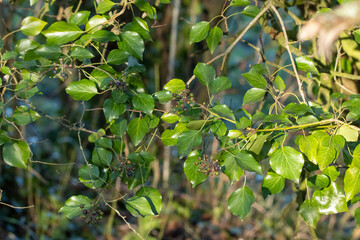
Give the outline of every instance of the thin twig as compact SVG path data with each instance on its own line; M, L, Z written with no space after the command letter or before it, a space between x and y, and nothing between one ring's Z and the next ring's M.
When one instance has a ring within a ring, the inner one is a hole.
M18 207L5 203L0 201L0 204L4 205L8 207L10 207L16 209L24 209L33 208L34 206L34 205L22 207Z

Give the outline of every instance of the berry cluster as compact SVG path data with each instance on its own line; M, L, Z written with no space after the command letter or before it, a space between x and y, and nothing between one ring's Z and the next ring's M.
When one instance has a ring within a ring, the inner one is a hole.
M103 213L103 211L99 209L97 210L93 208L89 209L85 209L81 211L83 212L82 218L85 219L86 223L89 224L94 224L96 223L103 218L104 211ZM80 208L83 209L84 207L83 203L82 205L81 203Z
M187 90L181 90L176 94L177 93L173 93L172 103L171 107L175 112L178 111L182 111L180 110L186 111L190 108L188 107L193 107L196 105L193 94L192 93L191 94L189 89L185 89Z
M131 177L134 173L136 169L136 163L131 163L129 160L125 159L121 159L120 161L120 165L117 170L124 176Z
M214 175L218 176L220 172L221 169L217 159L215 160L214 161L212 156L210 157L206 155L204 159L203 160L200 156L194 164L199 167L198 168L197 171L200 172L213 176Z
M111 81L109 84L111 88L115 86L117 90L123 89L121 90L125 91L127 88L127 87L126 83L118 80L114 80L116 81Z

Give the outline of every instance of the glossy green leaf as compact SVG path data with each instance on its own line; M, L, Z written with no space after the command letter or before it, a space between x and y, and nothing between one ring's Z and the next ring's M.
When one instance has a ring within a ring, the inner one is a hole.
M123 136L127 129L128 128L127 124L127 120L125 119L119 119L121 118L117 119L113 122L112 122L110 126L110 130L116 137L121 138Z
M98 166L92 164L88 164L79 169L79 181L81 182L87 187L91 189L95 189L99 188L104 187L106 183L106 179L101 178L100 175L100 171Z
M111 164L113 156L112 152L109 151L103 148L95 147L92 153L92 163L98 166L103 167L107 167Z
M104 16L96 15L95 15L86 23L85 30L89 33L94 33L102 28L103 24L104 24L108 21L107 20Z
M241 13L244 15L249 17L254 18L260 13L260 9L254 5L250 5L246 7L245 7L243 11Z
M145 151L141 152L133 152L128 155L128 160L129 160L133 163L142 164L146 163L150 163L154 161L155 160L154 156L149 153Z
M248 0L232 0L230 4L232 6L246 6L250 4L251 2Z
M233 154L227 151L223 151L221 155L221 169L224 174L228 177L231 183L233 183L239 180L244 173L244 172L241 168L237 163L236 159Z
M125 112L126 108L127 107L123 104L119 104L115 102L113 98L111 98L106 100L105 101L103 107L103 111L107 122L111 122L112 120L116 119Z
M215 77L215 69L211 66L204 63L198 63L195 68L194 70L194 74L200 81L203 85L208 86L209 86L210 82L214 81Z
M105 30L99 30L93 33L93 34L88 36L92 41L104 43L119 41L119 37L114 34L113 32ZM85 39L85 36L84 37Z
M302 151L312 163L317 164L317 160L318 142L316 138L314 136L310 135L305 137L304 136L300 136L300 138L298 142L301 153Z
M170 91L166 90L162 90L155 93L155 95L156 99L161 103L163 104L169 102L172 98L172 93Z
M134 108L141 111L147 113L145 114L151 115L153 110L155 106L155 103L153 98L151 95L144 93L139 93L135 95L134 95L132 99L132 101Z
M40 118L40 115L36 112L28 107L23 105L17 107L13 114L14 122L19 125L22 126L24 126L30 123L35 121Z
M213 54L213 53L215 49L219 43L223 34L222 30L219 27L215 26L214 28L210 30L209 34L206 39L207 44L209 48L211 54Z
M61 55L62 54L61 49L59 46L55 45L51 45L45 44L36 49L34 52L38 55L45 58L50 59L58 59Z
M132 197L127 200L126 201L126 207L129 212L134 216L136 217L141 216L143 217L151 215L159 215L160 211L161 211L162 197L160 193L157 189L150 187L142 187L136 192L135 196Z
M78 25L82 25L87 23L89 17L91 12L89 11L80 11L70 16L69 21L69 23Z
M351 166L356 166L354 167L360 168L360 144L358 144L355 149L352 155L353 155L353 158Z
M193 25L190 32L190 44L192 43L199 42L205 39L208 35L210 26L209 27L209 22L205 21L201 21L203 22L199 22Z
M81 216L83 214L83 210L90 209L92 206L89 198L85 196L81 195L77 195L75 196L71 196L65 203L65 205L60 208L59 213L63 213L67 218L71 219L75 217ZM81 205L84 208L80 208Z
M252 154L244 150L240 150L236 148L234 148L228 151L235 159L237 164L244 170L252 172L255 172L259 174L262 174L262 170L260 165L255 159Z
M356 194L360 192L360 169L356 167L351 167L346 170L346 171L344 179L344 188L346 196L346 202L352 199Z
M270 158L270 165L273 170L277 173L283 177L291 180L297 183L299 180L300 175L304 164L304 160L303 155L294 149L288 146L286 146L276 150L272 156Z
M112 49L114 50L111 50L107 58L107 63L110 64L120 65L121 64L127 62L130 55L126 52L122 50L116 49Z
M128 133L134 145L137 146L142 140L145 136L149 128L148 125L144 119L140 118L135 118L131 120L128 125Z
M98 91L94 82L91 81L86 79L84 79L82 80L69 83L71 84L67 87L66 88L66 92L75 100L82 100L86 101L89 100L98 93Z
M214 122L210 125L210 128L211 132L215 134L220 137L225 136L227 131L227 128L225 124L220 120L218 120Z
M38 35L46 25L48 23L37 18L31 16L27 16L29 17L24 18L21 23L21 30L25 35L32 36Z
M246 215L250 212L252 204L255 202L255 197L252 191L249 187L244 186L244 187L238 189L231 194L228 200L228 208L231 213L237 216L242 220L243 220Z
M13 142L9 142L5 143L5 144L2 151L3 157L4 162L8 165L15 167L23 168L25 169L27 168L27 164L31 154L30 149L27 143L23 141L15 141Z
M156 19L157 18L156 14L156 10L152 5L151 7L150 3L145 0L135 0L135 5L142 11L146 12L147 16L152 19Z
M256 72L252 71L254 72L250 72L241 74L249 83L252 86L256 88L265 89L267 89L267 82L265 78L260 74Z
M196 130L189 130L191 131L183 132L181 133L178 138L177 145L176 143L178 151L181 156L185 156L189 154L195 147L201 144L202 140L202 133Z
M342 135L348 143L349 142L354 142L358 141L359 135L359 134L358 130L348 125L342 125L338 130L336 133L338 135Z
M309 116L305 116L298 119L296 121L297 124L300 125L312 123L314 123L319 121L316 117L312 115L307 115Z
M115 4L115 3L109 0L104 0L98 4L97 9L97 13L102 14L103 14L109 11Z
M54 23L46 30L41 33L47 38L47 42L48 44L52 44L61 45L77 39L83 32L77 25L60 21Z
M323 174L319 174L308 178L307 181L308 188L309 187L315 189L321 189L325 188L329 186L331 181L330 182L330 178L327 175Z
M136 32L145 40L151 40L151 36L149 30L149 28L145 20L144 20L139 17L134 17L132 22L128 23L124 26L122 30L125 31L129 31Z
M184 91L186 88L186 86L183 80L174 78L176 79L174 79L170 80L164 87L164 89L169 91L173 93L179 93L180 91Z
M127 31L123 33L122 32L121 37L124 48L124 50L132 55L132 56L141 60L143 59L143 53L145 48L143 39L142 38L138 33L129 31Z
M315 228L317 223L321 216L321 215L316 206L314 206L313 200L309 199L306 199L301 205L299 210L300 214L307 224L308 223L311 227Z
M113 100L117 103L126 103L129 97L124 91L115 89L115 90L112 91L112 96Z
M40 46L40 44L36 42L29 39L22 39L18 41L15 47L15 51L21 55L24 55L28 50L32 50Z
M324 174L329 177L331 182L334 182L340 174L339 170L334 166L330 166L326 168L321 172Z
M71 51L71 57L78 59L80 61L84 61L86 59L90 59L94 57L94 55L88 50L84 48L77 47L75 48Z
M179 120L179 116L176 114L169 112L168 113L164 113L161 117L162 120L166 122L171 124L174 123Z
M226 119L230 119L235 121L235 117L233 113L227 106L228 105L222 104L224 105L218 105L214 106L211 110L215 113L221 117Z
M131 190L135 189L137 186L142 185L148 180L150 173L151 168L149 163L145 163L141 164L136 164L135 166L135 170L129 173L132 173L129 175L124 173L124 174L122 177L122 181L128 185L128 189Z
M8 51L4 53L1 55L1 60L3 61L7 61L7 60L16 58L17 54L15 51Z
M231 84L230 80L227 77L221 76L216 78L212 81L210 81L209 85L209 89L212 94L217 94L227 89L230 89L232 85Z
M301 57L297 57L295 60L297 68L298 69L303 71L308 72L315 74L319 74L319 73L314 63L309 57L305 56L299 56Z
M264 198L264 199L268 196L273 194L280 193L283 189L285 185L285 178L284 178L276 173L275 172L271 172L269 171L264 179L263 183L262 184L262 194Z
M318 190L313 193L313 205L317 208L321 215L322 214L334 214L348 211L348 209L344 193L342 191L338 185L334 182L333 181L329 187L322 190Z
M277 75L274 81L274 83L277 89L281 92L283 92L286 88L286 86L282 78L278 75Z
M258 102L262 100L266 92L266 90L257 88L250 88L245 94L243 100L243 105L254 103Z
M161 140L164 145L168 146L172 146L176 145L178 137L178 136L174 130L172 130L166 129L161 135Z
M207 174L204 173L200 171L199 165L198 163L199 153L196 151L192 152L191 152L184 163L184 172L186 176L192 185L193 188L197 187L197 186L203 182L208 178Z
M310 107L305 104L289 103L283 110L283 112L288 114L295 115L302 115L306 113L307 112L311 111Z

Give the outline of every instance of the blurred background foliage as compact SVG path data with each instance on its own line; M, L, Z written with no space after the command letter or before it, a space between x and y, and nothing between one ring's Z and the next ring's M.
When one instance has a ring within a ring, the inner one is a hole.
M262 177L249 173L247 179L247 184L253 191L257 200L253 205L251 213L242 221L227 210L227 200L233 190L239 187L239 182L231 186L226 176L211 177L198 188L193 189L183 172L183 159L179 159L171 147L168 162L164 161L163 149L160 143L152 146L150 152L156 153L157 160L152 163L152 170L149 180L149 184L159 189L163 197L163 209L160 215L155 217L137 218L132 217L121 204L115 206L125 217L135 230L147 239L310 239L312 235L309 229L296 210L297 206L294 192L291 184L287 184L283 193L263 198L261 194ZM0 160L0 187L2 194L1 200L14 206L36 206L29 209L16 209L0 205L0 239L138 239L126 224L109 209L102 206L105 212L103 220L94 225L88 225L80 218L69 220L57 212L67 198L75 194L81 194L96 198L95 193L87 188L76 178L78 170L83 164L76 133L71 133L59 123L43 118L26 127L26 136L34 153L32 167L28 170L9 167ZM228 22L229 33L211 56L204 42L189 45L189 35L192 24L203 20L208 21L221 12L224 2L219 0L174 0L170 5L160 5L157 9L157 21L147 19L149 25L152 41L146 43L143 63L147 70L141 74L146 88L149 93L160 90L167 81L175 77L186 80L192 76L194 68L198 62L205 62L226 49L227 41L244 29L253 18L236 13L241 12L242 8L232 9L227 14L235 14ZM234 109L241 108L244 94L250 87L241 75L263 59L252 46L261 47L267 61L283 66L289 64L288 56L278 40L273 16L269 14L246 34L243 41L235 47L227 61L225 69L233 87L216 99ZM79 1L66 0L60 1L40 1L30 8L29 1L21 0L14 1L0 0L0 36L4 36L14 30L19 29L22 19L27 16L43 17L48 21L61 20L64 10L70 6L77 6ZM69 82L54 80L41 82L38 87L43 94L34 96L31 101L40 110L54 116L65 116L69 120L76 123L81 113L81 105L63 91ZM358 239L360 235L353 217L354 208L346 213L321 217L316 229L318 237L322 239ZM338 1L304 1L279 1L279 4L287 4L286 9L302 20L307 20L319 10L337 5ZM85 113L84 120L90 129L97 129L105 123L105 119L100 110ZM286 11L281 11L291 41L296 41L297 24ZM191 86L197 102L207 102L207 91L195 81ZM6 38L4 49L14 49L14 45L19 39L28 38L23 33L18 32ZM87 103L94 109L109 96L105 94ZM80 10L93 10L95 1L82 0ZM284 75L287 85L293 93L296 88L294 79ZM344 67L350 74L354 72L352 59L343 62ZM91 155L91 145L84 136L85 155ZM252 114L262 107L256 104L244 107ZM132 15L130 10L121 16L120 22L128 22ZM129 190L120 184L116 184L117 190L125 194ZM302 47L312 53L311 44L306 43ZM177 34L175 45L170 41L173 33ZM36 163L36 161L56 163L55 165ZM263 5L263 1L252 1L253 4ZM219 70L221 62L215 62L214 66ZM41 11L44 4L50 7L45 11ZM313 86L309 92L320 91ZM175 52L175 59L170 53ZM321 95L314 94L316 99ZM288 102L295 100L289 97ZM176 12L176 20L172 19ZM69 72L71 82L71 68Z

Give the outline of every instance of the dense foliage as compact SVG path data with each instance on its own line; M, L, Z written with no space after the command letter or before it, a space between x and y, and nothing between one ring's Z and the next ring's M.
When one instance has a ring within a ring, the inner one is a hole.
M338 45L338 57L331 62L317 55L315 45L296 43L296 32L290 32L285 28L297 29L297 24L305 23L300 18L311 17L310 10L300 4L271 0L262 2L243 0L224 1L220 14L208 21L200 20L188 28L186 42L212 54L208 61L195 62L189 79L170 78L160 90L149 83L147 72L151 69L153 45L151 30L157 27L157 9L165 9L171 0L148 1L144 0L100 1L90 8L80 1L75 4L69 3L59 18L54 19L47 14L57 1L46 2L29 0L30 6L41 6L41 15L23 17L20 29L3 36L0 41L1 57L0 66L3 79L1 89L1 121L0 140L3 161L7 166L26 169L36 175L35 165L40 164L46 168L70 166L65 176L80 182L93 191L80 190L63 202L58 211L70 219L81 216L87 223L95 224L104 217L104 209L109 209L126 221L113 203L120 201L132 216L142 217L162 214L162 194L148 182L154 164L170 146L177 156L174 161L183 162L183 171L194 188L213 176L226 175L231 185L241 180L241 184L228 198L228 210L243 220L257 200L246 178L253 175L264 176L261 185L263 198L282 192L286 183L292 184L300 214L308 225L315 229L320 216L345 212L360 199L360 144L358 146L360 109L360 96L331 85L332 77L339 86L338 77L354 78L359 59L352 57L359 40L359 30L346 32L348 38ZM244 93L242 104L225 104L222 98L232 87L233 82L227 77L229 56L240 42L250 46L259 56L258 62L240 76L252 87ZM259 44L248 42L244 36L260 22L261 28L256 34L267 35L264 40L278 46L278 54L269 58L279 61L269 61L266 47L262 43L263 37L259 36ZM233 32L229 24L239 13L251 20L239 33ZM73 160L59 159L51 154L62 150L62 144L71 144L73 149ZM58 106L45 106L44 101L60 94L62 99L55 103L65 110L64 115L59 115ZM20 33L14 48L4 44L6 39ZM46 144L44 137L61 139L56 147ZM290 11L290 7L306 10L304 16L298 17ZM282 18L293 19L297 23L289 27ZM204 90L201 98L194 89L201 84ZM360 225L360 211L358 207L355 212L355 219ZM44 128L38 133L39 126L49 126L49 130ZM43 151L43 147L48 147L48 158ZM139 238L143 237L128 225ZM76 107L65 109L73 102ZM79 159L73 172L75 158ZM129 189L120 191L120 185Z

